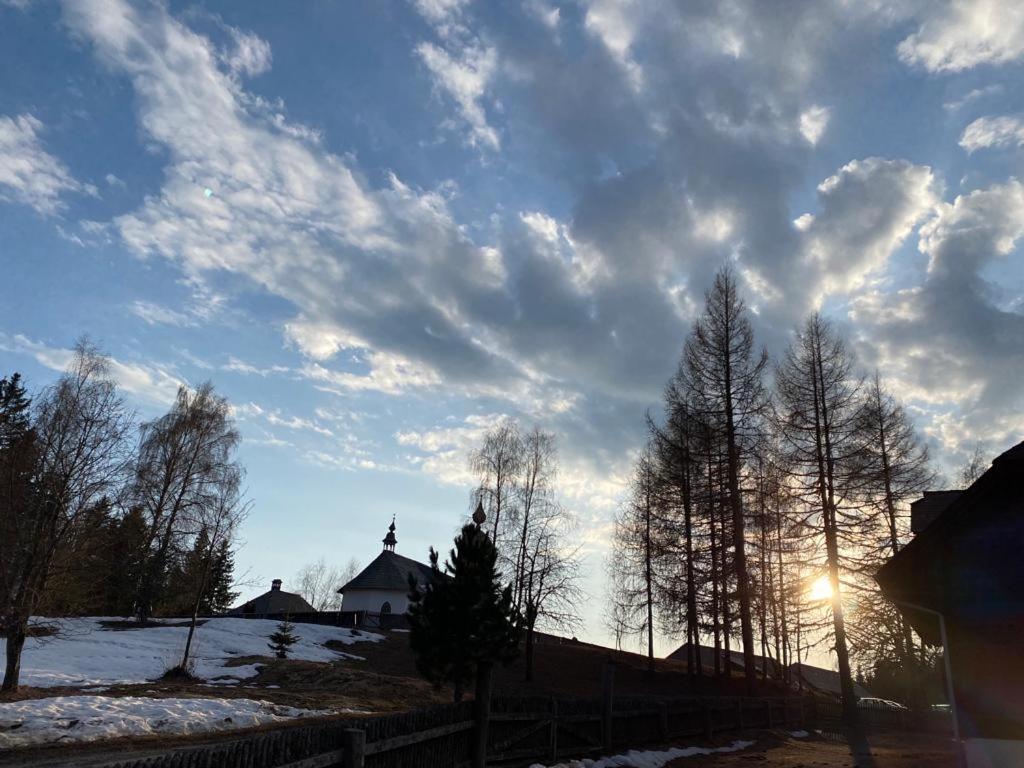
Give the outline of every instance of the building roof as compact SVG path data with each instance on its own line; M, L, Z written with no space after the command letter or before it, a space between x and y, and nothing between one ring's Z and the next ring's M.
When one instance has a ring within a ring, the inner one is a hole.
M794 679L798 677L803 680L804 684L817 691L838 696L842 695L841 683L839 672L798 662L790 665L790 669ZM870 697L870 693L865 687L853 681L855 695L859 698Z
M700 661L703 666L713 666L715 649L711 646L699 645L700 655ZM762 670L765 660L770 671L774 673L777 668L777 662L773 659L754 654L755 666L758 671ZM690 643L685 643L667 656L668 659L686 662ZM732 665L740 669L745 665L742 650L730 649L729 658ZM722 652L723 660L725 657L724 648Z
M923 497L911 504L911 529L914 534L920 533L939 517L954 501L962 495L963 491L959 490L941 490L937 491L925 491Z
M228 614L287 614L313 613L317 610L300 595L280 590L281 580L275 579L270 590L229 611Z
M887 598L896 602L918 632L929 642L937 642L937 624L933 616L908 608L908 604L941 612L949 618L966 620L976 627L1024 613L1024 569L1020 568L1020 542L1024 531L1024 447L1024 441L996 458L989 469L947 507L879 571L876 578Z
M410 573L420 585L428 583L434 576L431 567L386 549L380 553L372 562L351 580L337 591L342 594L355 590L371 590L408 591L409 586L408 582Z

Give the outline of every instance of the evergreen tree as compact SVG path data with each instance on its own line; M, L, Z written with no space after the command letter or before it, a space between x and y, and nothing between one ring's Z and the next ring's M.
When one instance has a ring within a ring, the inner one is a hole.
M301 638L294 633L294 627L286 618L278 624L276 631L269 636L270 643L268 643L268 647L275 652L276 657L280 659L286 659L288 652L292 646L298 642Z
M221 613L227 611L238 597L239 593L232 590L234 565L234 554L231 550L229 540L225 539L221 541L214 556L210 576L210 583L206 598L206 610L211 613Z
M431 549L430 558L433 577L421 592L414 579L410 579L410 603L408 617L411 629L410 644L416 657L417 668L424 677L439 687L447 683L453 684L455 700L460 701L467 683L488 673L493 662L508 663L517 653L520 621L514 608L511 585L502 589L496 564L497 552L490 538L478 525L466 524L457 537L443 572L440 567L438 553Z

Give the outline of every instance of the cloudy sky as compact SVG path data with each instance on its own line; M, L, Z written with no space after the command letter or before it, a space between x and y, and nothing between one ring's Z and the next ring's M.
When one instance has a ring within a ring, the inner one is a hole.
M556 431L561 442L563 499L580 517L592 595L584 636L600 639L601 557L629 464L711 276L726 261L737 265L762 342L778 351L803 314L820 307L844 327L866 368L877 366L908 404L943 468L956 467L978 442L992 454L1024 436L1024 186L1018 180L1024 144L1024 6L1014 0L942 2L741 2L397 0L217 3L110 0L0 0L0 373L21 370L36 387L53 380L75 338L87 332L110 352L132 406L146 419L166 407L178 384L212 379L237 407L253 506L238 564L259 590L315 558L370 560L393 513L398 517L399 552L416 557L447 540L467 506L466 449L504 414Z

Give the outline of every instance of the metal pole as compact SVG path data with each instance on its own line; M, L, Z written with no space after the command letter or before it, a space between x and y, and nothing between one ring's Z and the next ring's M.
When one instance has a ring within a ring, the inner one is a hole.
M953 683L951 663L951 657L944 616L941 612L908 602L893 600L895 604L924 612L938 617L940 633L940 639L943 649L943 656L947 694L952 715L954 740L957 748L957 759L958 765L963 765L963 751L959 731L958 714Z

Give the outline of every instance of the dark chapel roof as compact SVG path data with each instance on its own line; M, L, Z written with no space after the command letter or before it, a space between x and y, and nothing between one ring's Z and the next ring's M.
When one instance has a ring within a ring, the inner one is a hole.
M409 587L408 581L410 573L420 585L428 583L432 576L431 567L386 549L380 553L367 567L337 591L343 594L350 590L380 590L407 591Z

